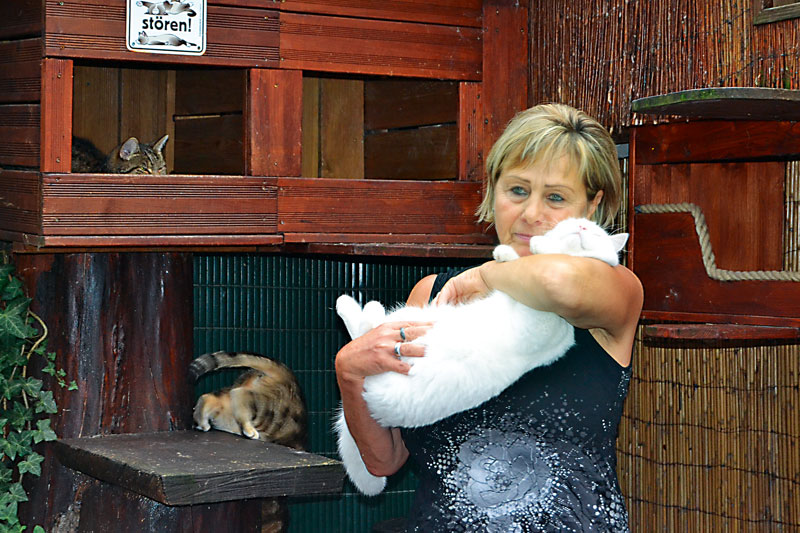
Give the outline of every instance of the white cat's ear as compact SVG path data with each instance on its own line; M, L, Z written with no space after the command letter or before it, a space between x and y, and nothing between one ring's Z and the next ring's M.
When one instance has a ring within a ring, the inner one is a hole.
M135 154L139 152L139 142L135 137L131 137L123 143L119 151L119 157L123 160L128 161Z
M610 238L616 252L619 253L624 247L628 239L629 235L628 233L620 233L618 234L610 235Z
M337 314L341 317L351 338L354 339L361 335L360 330L362 319L362 310L360 305L351 297L347 295L342 295L337 299L336 306Z
M366 303L363 310L362 325L365 332L377 326L385 321L386 315L385 307L379 302L374 300Z

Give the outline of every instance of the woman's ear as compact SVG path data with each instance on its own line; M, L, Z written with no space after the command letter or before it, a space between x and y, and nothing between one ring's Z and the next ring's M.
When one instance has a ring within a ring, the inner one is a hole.
M585 218L591 219L597 208L599 204L602 199L604 192L603 190L598 190L593 199L589 201Z

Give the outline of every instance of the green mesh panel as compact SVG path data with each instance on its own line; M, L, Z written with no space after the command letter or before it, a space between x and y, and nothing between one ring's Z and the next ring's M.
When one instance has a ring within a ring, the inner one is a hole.
M333 359L339 348L349 340L345 329L335 312L335 300L342 293L351 294L361 301L376 299L386 304L403 302L414 284L425 275L458 266L468 266L476 261L391 258L352 258L247 254L206 255L196 254L194 260L194 356L215 350L250 351L269 355L286 363L297 375L304 392L309 413L310 451L338 459L331 423L340 400L334 374ZM412 468L406 467L403 472L392 477L387 488L380 497L362 498L346 480L342 495L333 497L296 499L292 501L290 532L295 533L368 533L375 522L406 515L412 500L416 482ZM196 389L197 395L231 384L238 371L222 371L199 379Z

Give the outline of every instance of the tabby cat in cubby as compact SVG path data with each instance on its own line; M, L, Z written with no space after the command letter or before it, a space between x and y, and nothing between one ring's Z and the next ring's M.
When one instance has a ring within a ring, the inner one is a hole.
M169 136L165 135L152 143L139 142L136 137L131 137L113 149L109 154L105 154L101 151L89 140L79 137L72 137L72 164L71 169L73 173L98 173L163 175L167 173L166 163L163 152Z

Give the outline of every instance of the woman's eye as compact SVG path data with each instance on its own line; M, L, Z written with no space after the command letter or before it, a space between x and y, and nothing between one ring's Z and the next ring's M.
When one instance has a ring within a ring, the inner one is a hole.
M515 186L510 189L511 193L517 196L526 196L527 192L523 187L519 186Z
M551 194L549 195L548 196L548 200L555 202L562 202L565 200L564 199L561 195L557 194Z

